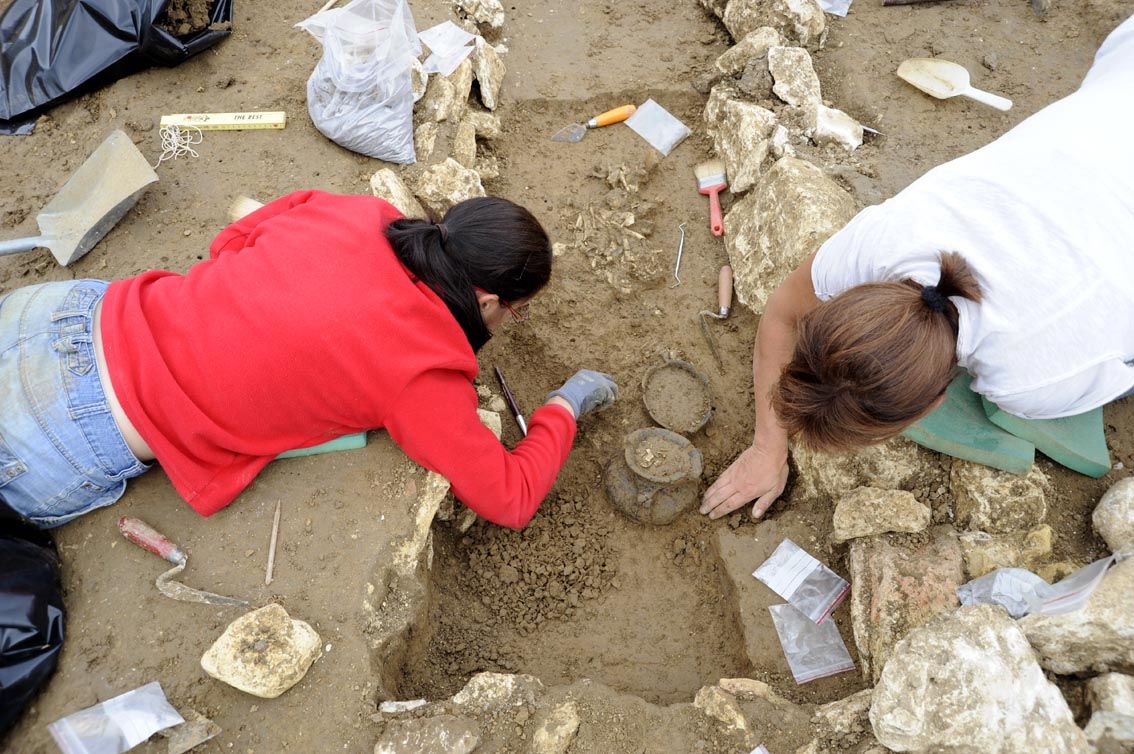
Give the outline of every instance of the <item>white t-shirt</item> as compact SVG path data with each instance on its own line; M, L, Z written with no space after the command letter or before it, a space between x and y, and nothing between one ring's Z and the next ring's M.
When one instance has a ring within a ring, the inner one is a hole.
M909 278L925 286L939 282L939 252L956 251L964 257L980 282L983 301L978 304L953 296L960 314L957 359L974 377L973 388L1008 412L1027 418L1054 418L1082 413L1111 401L1134 387L1134 282L1134 16L1108 36L1079 90L1037 113L988 146L936 168L883 204L865 209L821 247L814 261L812 279L816 294L823 301L861 283Z

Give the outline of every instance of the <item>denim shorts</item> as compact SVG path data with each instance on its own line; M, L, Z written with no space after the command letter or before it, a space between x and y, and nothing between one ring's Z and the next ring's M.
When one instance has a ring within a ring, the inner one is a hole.
M126 481L150 468L133 456L113 418L99 376L92 335L94 312L108 285L102 281L82 280L34 285L0 295L0 500L41 528L57 527L87 512L114 503L124 493Z

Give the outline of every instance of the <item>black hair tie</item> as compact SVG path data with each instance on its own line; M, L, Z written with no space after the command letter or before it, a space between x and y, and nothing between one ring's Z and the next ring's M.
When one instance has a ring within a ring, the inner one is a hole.
M438 231L440 235L442 245L446 244L448 240L448 230L446 226L442 223L435 223L434 226Z
M948 298L940 292L937 286L931 285L922 287L921 297L923 301L934 313L946 313L948 302Z

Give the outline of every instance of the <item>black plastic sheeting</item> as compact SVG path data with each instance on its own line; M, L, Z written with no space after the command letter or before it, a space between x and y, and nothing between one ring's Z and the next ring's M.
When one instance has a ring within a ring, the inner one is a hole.
M51 537L20 519L0 500L0 737L16 723L26 706L55 671L63 644L65 616L60 578L60 565Z
M14 0L0 17L0 134L9 132L71 95L99 87L151 65L175 66L230 34L233 0L215 0L210 11L210 27L180 38L155 25L169 0Z

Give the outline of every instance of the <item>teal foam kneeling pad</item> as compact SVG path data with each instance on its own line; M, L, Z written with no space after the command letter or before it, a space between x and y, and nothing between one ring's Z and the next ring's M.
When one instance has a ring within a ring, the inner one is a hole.
M367 437L366 432L344 435L327 442L317 445L285 452L277 456L277 460L281 459L301 457L345 450L358 449L365 447L367 443Z
M1009 414L982 397L983 408L991 422L1014 435L1032 443L1038 451L1065 467L1094 478L1102 477L1112 469L1106 442L1102 407L1080 415L1056 419L1036 420L1025 419Z
M981 397L971 390L972 376L963 371L948 385L945 401L936 409L903 432L904 436L922 446L948 455L1017 474L1026 474L1034 463L1035 447L1031 442L1017 437L994 424L985 413Z

